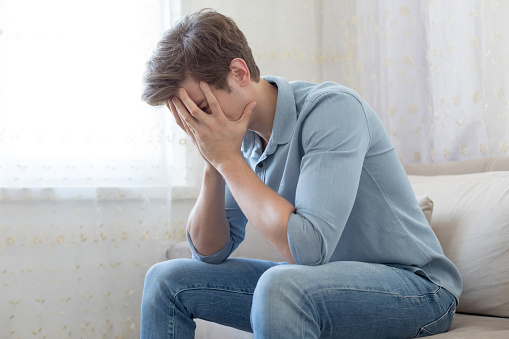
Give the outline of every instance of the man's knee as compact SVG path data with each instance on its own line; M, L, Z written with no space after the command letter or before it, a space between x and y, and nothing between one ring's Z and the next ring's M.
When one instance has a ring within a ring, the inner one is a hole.
M283 289L286 290L290 289L293 290L299 290L300 288L299 283L300 279L298 278L300 274L299 266L295 265L279 265L268 269L260 278L256 290L265 291L275 291Z
M300 319L305 319L309 320L306 324L311 323L315 323L312 316L306 313L304 307L309 306L305 287L302 283L302 272L297 265L280 265L267 270L261 277L255 290L251 312L251 323L253 331L262 337L275 337L274 334L283 330L290 335L292 333L300 333L297 337L303 337L303 333L307 333L313 329L311 328L303 330L299 327L303 323ZM294 328L297 325L298 329Z
M304 292L299 285L298 273L296 270L297 266L293 265L281 265L273 267L268 270L260 277L255 290L253 300L253 308L262 309L281 309L286 307L290 307L303 297Z
M145 277L144 292L144 299L151 296L157 297L163 294L169 296L174 295L180 284L184 283L186 275L185 271L189 264L189 259L176 259L154 264L147 272Z

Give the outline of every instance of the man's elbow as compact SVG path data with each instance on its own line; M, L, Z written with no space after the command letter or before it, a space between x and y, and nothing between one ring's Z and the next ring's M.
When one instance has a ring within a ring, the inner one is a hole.
M328 256L325 255L321 249L322 247L319 245L315 245L317 246L303 247L299 248L294 246L294 248L290 247L292 255L294 259L296 264L301 265L312 266L316 266L326 264L329 260Z
M200 257L196 255L193 255L192 258L193 259L197 261L198 261L209 264L215 264L215 265L223 263L227 258L228 257L221 257L212 255L210 256L204 256Z

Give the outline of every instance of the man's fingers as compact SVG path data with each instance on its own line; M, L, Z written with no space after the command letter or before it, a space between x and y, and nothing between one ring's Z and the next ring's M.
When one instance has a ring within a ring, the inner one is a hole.
M171 100L166 101L166 105L174 117L175 120L179 127L185 131L186 132L187 132L185 127L178 113L176 108Z
M192 140L195 145L196 143L196 131L192 125L187 121L195 119L188 113L186 108L182 104L178 98L173 98L170 103L171 110L173 115L174 115L178 125L179 125Z
M222 112L221 108L216 98L212 92L209 86L206 82L202 81L200 83L200 87L206 98L209 107L213 115L214 114L222 113Z
M192 125L197 122L197 119L189 112L187 107L183 104L182 100L176 97L175 96L172 100L173 105L175 108L178 115L184 124Z
M195 104L195 103L189 96L184 88L179 88L178 91L178 97L189 113L196 119L200 119L201 115L205 113Z

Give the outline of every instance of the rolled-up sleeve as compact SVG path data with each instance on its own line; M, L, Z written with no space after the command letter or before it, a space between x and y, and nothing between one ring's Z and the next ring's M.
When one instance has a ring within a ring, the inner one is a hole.
M303 154L295 199L296 212L290 216L287 227L287 234L291 252L297 264L312 265L319 265L327 263L335 250L348 219L356 197L365 155L369 146L370 134L363 105L353 94L341 92L326 92L307 102L308 112L300 129Z
M230 236L226 245L222 249L215 253L208 255L203 255L198 252L195 247L189 234L190 233L186 233L188 242L190 247L193 259L204 262L212 264L218 264L224 261L230 254L233 251L234 243L231 236Z

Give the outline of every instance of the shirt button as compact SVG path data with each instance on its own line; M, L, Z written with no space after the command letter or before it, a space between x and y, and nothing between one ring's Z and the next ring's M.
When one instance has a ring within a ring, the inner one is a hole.
M260 168L264 167L263 166L263 163L259 163L258 166Z

